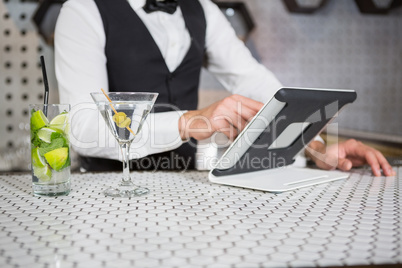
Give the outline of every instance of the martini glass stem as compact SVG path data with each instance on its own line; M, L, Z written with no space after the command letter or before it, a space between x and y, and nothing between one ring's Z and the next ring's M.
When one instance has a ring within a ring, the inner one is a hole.
M122 152L123 160L123 175L121 183L122 186L132 186L133 184L130 177L129 158L129 150L131 143L132 142L127 142L129 143L120 143L120 147Z

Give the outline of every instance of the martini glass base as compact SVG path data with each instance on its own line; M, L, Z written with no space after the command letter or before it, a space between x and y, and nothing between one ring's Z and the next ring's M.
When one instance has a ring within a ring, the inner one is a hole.
M147 194L151 191L147 188L143 187L133 188L135 187L125 187L119 186L118 188L110 187L108 188L103 192L105 196L116 197L130 198L131 197L142 196Z

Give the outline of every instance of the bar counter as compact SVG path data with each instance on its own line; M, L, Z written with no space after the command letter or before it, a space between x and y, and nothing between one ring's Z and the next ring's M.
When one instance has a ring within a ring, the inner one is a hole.
M101 192L108 185L119 182L120 173L96 173L72 174L72 191L68 196L52 197L34 197L31 193L31 174L12 174L0 176L0 267L256 267L362 266L391 264L402 265L402 167L396 167L397 177L372 177L367 169L352 170L350 178L278 194L214 184L207 181L208 173L199 171L183 172L132 172L135 181L147 186L151 191L150 195L128 199L104 197Z

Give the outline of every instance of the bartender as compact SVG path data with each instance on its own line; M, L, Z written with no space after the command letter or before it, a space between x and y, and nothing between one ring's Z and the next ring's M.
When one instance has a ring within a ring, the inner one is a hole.
M243 42L239 40L230 24L215 4L209 0L69 0L64 4L59 16L55 32L55 45L56 73L62 103L69 103L77 110L72 121L73 148L80 154L82 167L86 170L104 170L121 169L121 163L117 161L120 155L114 139L99 118L99 113L86 104L92 103L89 93L105 88L109 91L147 91L159 93L154 112L149 115L141 133L131 147L132 167L142 169L141 163L147 163L147 169L160 169L161 159L171 159L168 169L194 169L196 145L195 141L207 138L216 132L222 132L232 141L247 123L281 86L275 76L253 58ZM376 176L381 176L381 168L385 176L391 176L395 173L380 152L357 141L351 140L328 147L316 139L309 146L307 153L319 167L326 169L338 168L342 170L349 170L354 166L369 164ZM200 69L204 65L232 95L201 110L197 110Z

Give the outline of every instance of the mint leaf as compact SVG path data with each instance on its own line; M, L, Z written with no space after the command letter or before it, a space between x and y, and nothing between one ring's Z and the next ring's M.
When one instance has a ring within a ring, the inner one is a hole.
M40 147L41 143L42 143L41 141L36 134L35 134L31 140L31 143L36 147Z
M58 138L62 137L62 134L58 132L53 132L51 135L51 139L52 141Z
M42 156L48 152L49 152L56 149L63 147L66 141L64 141L66 140L62 137L54 139L50 144L49 144L42 142L39 149L39 154Z
M30 132L31 138L31 143L36 147L40 147L41 142L42 142L37 135L38 130L32 130L32 128Z

